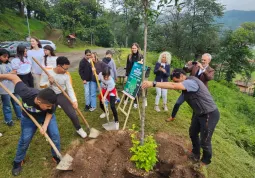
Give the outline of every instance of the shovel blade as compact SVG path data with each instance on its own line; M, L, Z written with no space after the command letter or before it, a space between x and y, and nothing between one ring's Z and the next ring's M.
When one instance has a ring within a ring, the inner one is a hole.
M61 170L72 170L72 166L73 158L68 154L67 154L63 157L62 157L61 161L59 163L56 168L56 169Z
M100 133L101 132L93 128L91 128L90 131L89 137L92 138L97 138L99 135Z
M102 125L107 131L116 130L115 126L115 122L113 121L114 122L109 122Z

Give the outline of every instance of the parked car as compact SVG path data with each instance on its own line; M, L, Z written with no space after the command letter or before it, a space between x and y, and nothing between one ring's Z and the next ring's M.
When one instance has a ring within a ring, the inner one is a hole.
M10 56L14 56L16 55L17 47L17 46L21 44L25 46L26 46L27 49L30 49L30 42L22 41L9 41L5 42L1 42L0 44L0 47L6 49L8 52L9 50Z
M39 40L41 43L42 47L47 46L45 45L49 45L55 50L56 50L56 46L52 41L48 40Z

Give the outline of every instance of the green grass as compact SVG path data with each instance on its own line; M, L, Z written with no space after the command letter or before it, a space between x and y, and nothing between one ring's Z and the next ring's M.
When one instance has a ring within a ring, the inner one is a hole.
M24 38L28 36L28 31L26 18L21 18L20 16L16 15L16 11L15 11L7 9L6 10L4 14L0 14L0 41L17 40L24 40L26 39ZM35 19L29 19L30 28L31 34L31 36L35 36L41 39L45 39L46 35L48 29L46 23Z
M219 108L221 114L221 118L217 126L212 140L213 146L213 155L212 164L208 167L209 178L226 178L239 177L250 178L255 176L255 159L250 155L255 155L255 123L254 119L255 111L255 103L254 98L244 95L239 92L234 91L214 81L209 84L210 90ZM186 103L181 106L177 118L174 122L168 123L164 121L170 114L172 107L179 96L181 92L168 90L168 100L169 112L162 112L158 113L153 110L156 92L153 88L148 90L148 106L146 109L146 121L145 125L146 133L155 133L159 131L167 132L171 135L178 135L187 140L187 145L190 143L188 133L192 111ZM20 177L49 177L54 166L51 162L51 156L49 146L43 137L37 132L33 140L27 153L28 159L23 168L23 171ZM16 148L20 133L19 121L15 121L15 126L11 128L2 123L0 125L0 130L4 135L0 140L0 148L1 152L0 161L0 177L11 177L12 162L15 156ZM62 152L64 153L69 149L72 141L76 140L83 141L76 134L71 122L65 115L61 109L58 109L56 113L60 132ZM91 113L86 112L84 114L91 126L99 130L103 131L101 125L107 121L99 118L101 111L98 106L95 112ZM74 88L79 101L79 106L82 110L84 106L84 98L82 82L77 72L71 73L73 80ZM130 117L128 121L127 128L131 128L133 124L139 125L138 111L132 110ZM159 54L153 53L148 53L148 57L147 64L152 67L157 59ZM124 49L120 61L122 66L125 64L127 55L130 50ZM125 116L119 112L120 125L123 126ZM154 79L153 71L151 71L150 80ZM115 59L117 64L119 65L116 58Z

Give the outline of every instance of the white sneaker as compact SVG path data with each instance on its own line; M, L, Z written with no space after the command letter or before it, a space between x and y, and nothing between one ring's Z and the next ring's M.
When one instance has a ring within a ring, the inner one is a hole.
M97 108L92 107L88 110L92 112Z
M59 108L61 109L61 106L59 104L58 107Z
M139 107L137 106L139 105L135 104L133 105L134 109L137 109Z
M115 129L118 130L119 130L119 122L115 122Z
M147 102L147 97L145 100L145 106L146 108L148 103Z
M4 134L0 133L0 137L4 136L2 135Z
M81 128L80 129L76 131L82 138L86 138L87 137L87 133Z
M158 112L160 112L159 106L157 105L155 105L154 109Z
M106 113L102 113L100 116L100 118L105 118L106 117Z
M168 111L167 105L165 103L163 107L164 111Z

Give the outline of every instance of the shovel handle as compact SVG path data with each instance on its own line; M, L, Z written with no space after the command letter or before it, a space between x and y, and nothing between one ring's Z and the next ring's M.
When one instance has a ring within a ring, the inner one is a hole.
M28 113L24 107L23 107L21 103L16 96L13 95L12 92L8 91L10 90L6 88L2 83L1 81L0 84L0 85L12 98L22 109L29 117L37 127L41 130L42 128L41 126L32 115ZM44 135L45 137L49 142L51 146L56 153L59 158L62 159L62 155L61 154L51 139L46 132Z
M61 91L64 95L69 101L72 105L72 101L71 99L68 95L58 83L54 80L54 82L56 85ZM90 130L90 127L88 123L82 113L79 109L78 107L76 110L81 117L83 121L89 130ZM46 74L49 78L51 76L47 70L38 62L38 60L33 57L32 57L33 59L40 67Z
M92 70L96 79L96 80L99 90L101 97L102 99L103 97L103 96L100 84L99 83L98 76L96 72L97 71ZM106 107L104 102L102 102L104 107L105 112L107 112ZM106 113L106 117L108 122L109 122L109 117L108 113ZM92 68L95 68L94 63L95 62L91 61Z

